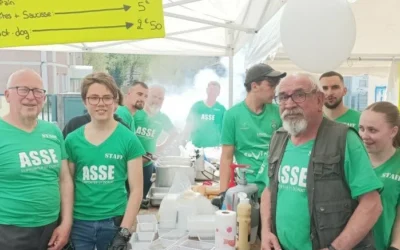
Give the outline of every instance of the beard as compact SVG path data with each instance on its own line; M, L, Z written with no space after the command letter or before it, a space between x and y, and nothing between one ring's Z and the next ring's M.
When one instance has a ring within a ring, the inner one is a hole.
M306 130L308 124L305 118L304 119L304 114L302 110L300 108L296 108L291 110L286 110L282 113L281 118L283 122L283 127L289 134L293 136L297 136L300 133ZM295 115L299 116L298 118L294 118L286 117L290 115Z
M158 114L156 113L160 112L161 107L157 106L159 105L152 104L148 106L149 111L153 114Z
M324 103L324 106L329 109L335 109L339 106L342 101L342 98L339 98L335 103L331 104L330 104L327 102Z
M137 102L134 104L134 108L138 110L142 110L144 107L144 103L142 102Z

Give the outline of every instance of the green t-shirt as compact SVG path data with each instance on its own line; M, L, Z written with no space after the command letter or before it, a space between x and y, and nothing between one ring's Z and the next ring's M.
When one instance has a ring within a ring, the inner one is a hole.
M60 130L56 125L42 120L38 120L36 128L30 133L23 131L0 119L0 152L1 156L0 167L0 224L5 225L13 225L21 227L37 227L49 224L55 222L58 218L60 210L60 196L59 177L62 160L68 159L65 149L64 139Z
M128 125L129 125L132 131L135 131L135 125L133 116L129 110L126 106L118 106L118 107L115 113Z
M146 152L152 153L156 153L156 148L157 140L160 135L162 131L170 132L174 127L168 116L161 112L158 112L155 116L150 116L143 110L139 110L135 113L134 118L136 129L136 134L143 146ZM148 166L153 162L149 162L144 165Z
M308 200L306 186L307 171L311 152L314 144L314 139L301 145L296 146L289 140L282 160L278 178L279 182L278 188L276 221L277 235L283 249L293 249L312 250L312 244L310 238L310 220L308 206ZM381 189L383 185L373 171L369 158L364 146L356 133L350 130L347 135L347 139L345 153L345 161L344 170L346 179L351 191L351 196L355 199L360 196L371 191ZM269 183L267 159L258 173L257 180L263 182L267 187Z
M127 203L127 193L125 185L127 178L127 162L141 156L145 153L136 135L122 124L118 123L117 127L111 135L103 142L100 145L96 146L87 141L84 135L86 125L79 128L67 136L66 141L66 148L71 162L75 163L75 177L74 175L75 189L74 218L82 220L101 220L124 214Z
M359 122L361 114L361 113L352 109L348 109L344 114L334 120L337 122L342 123L354 128L355 129L358 131L359 131Z
M384 188L381 193L381 199L383 207L383 212L374 227L375 243L377 249L386 249L390 246L392 237L392 232L394 224L396 219L397 209L400 204L400 149L397 149L396 153L387 161L383 164L374 169L376 174L380 178L384 185Z
M220 145L221 132L223 119L224 114L226 110L224 106L217 102L211 107L207 106L203 101L198 101L192 106L187 119L188 123L192 124L191 139L192 143L197 147L215 147Z
M225 113L222 131L221 142L222 145L233 145L235 148L234 154L237 164L243 164L250 165L250 169L255 172L246 174L247 181L250 183L254 183L259 169L264 160L268 150L271 137L274 132L283 125L281 120L278 106L274 104L266 104L262 113L256 114L248 108L244 101L234 106ZM261 186L259 186L259 193L262 193Z

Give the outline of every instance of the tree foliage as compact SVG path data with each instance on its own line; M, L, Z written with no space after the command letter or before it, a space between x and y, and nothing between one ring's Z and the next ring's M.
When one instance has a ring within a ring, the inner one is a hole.
M108 54L107 69L108 73L113 76L119 87L134 80L142 80L144 81L147 75L148 65L150 61L150 57L145 55L128 55L112 54Z
M134 80L140 80L145 81L148 77L148 72L150 60L150 56L142 55L135 55L113 54L91 53L83 53L83 59L84 65L89 65L93 66L93 71L106 71L113 76L119 87L123 85Z
M169 56L121 54L84 53L83 58L85 65L92 65L95 71L106 71L113 76L119 87L135 80L139 80L151 83L157 83L169 86L173 86L179 89L184 86L189 86L193 84L193 79L200 70L207 68L212 69L220 77L226 77L227 70L220 62L219 57L205 57L183 56Z
M88 65L93 66L93 70L96 71L105 71L106 69L108 57L108 55L103 53L94 53L86 52L88 53L83 53L83 61L84 65Z

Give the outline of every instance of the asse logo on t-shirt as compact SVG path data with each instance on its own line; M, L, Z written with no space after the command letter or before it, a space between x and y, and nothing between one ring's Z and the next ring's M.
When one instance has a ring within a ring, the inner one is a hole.
M215 119L215 115L209 114L202 114L201 116L201 120L214 121Z
M82 169L83 176L82 177L83 182L86 183L108 184L113 182L114 180L114 174L115 166L113 165L101 165L99 166L93 165L91 166L84 166Z
M27 171L34 170L40 168L47 167L51 167L51 164L58 168L58 162L57 155L54 149L43 149L45 150L34 151L24 152L20 152L19 154L20 166L22 171Z
M136 131L136 134L140 136L144 136L154 138L155 136L156 131L153 129L142 127L139 126Z

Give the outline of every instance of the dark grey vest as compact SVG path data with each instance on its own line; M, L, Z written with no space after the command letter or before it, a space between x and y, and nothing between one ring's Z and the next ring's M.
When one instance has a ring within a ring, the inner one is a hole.
M358 201L352 199L350 190L345 178L344 167L345 158L346 136L349 129L354 129L342 124L337 123L324 118L319 128L310 158L307 175L307 191L309 206L309 214L311 219L310 238L312 242L313 250L318 250L326 247L335 240L343 230L358 205ZM280 128L273 136L270 143L268 163L269 188L271 193L271 226L272 231L276 236L276 212L279 168L284 154L289 136L287 132ZM375 249L371 231L354 249L370 250Z

